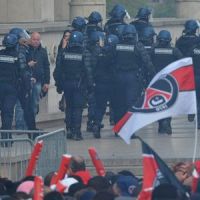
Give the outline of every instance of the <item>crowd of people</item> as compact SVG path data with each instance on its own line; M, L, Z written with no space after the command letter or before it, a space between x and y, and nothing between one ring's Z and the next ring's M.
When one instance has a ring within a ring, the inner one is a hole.
M106 172L105 176L92 176L90 172L86 167L85 161L82 156L73 156L70 161L68 170L64 177L55 184L52 184L52 180L56 172L49 172L44 179L44 183L42 193L44 196L43 200L130 200L139 198L142 188L143 179L134 175L131 171L126 170L122 170L117 173L110 171ZM192 191L193 178L192 173L194 166L192 163L186 162L178 162L172 168L173 172L191 196L190 198L185 196L174 186L168 183L164 183L154 187L152 190L151 199L154 200L177 200L200 199L200 195L199 184L197 184L196 191ZM35 187L34 182L35 176L28 176L19 181L14 182L5 178L0 178L0 198L3 200L24 200L33 198ZM199 164L195 163L197 167ZM145 198L140 200L146 200Z
M135 18L137 19L128 24L125 20L127 12L123 5L118 4L113 7L109 14L110 17L103 28L102 23L103 19L100 13L95 11L90 14L87 19L80 17L74 18L71 25L73 27L65 31L58 47L58 50L55 69L53 75L57 92L60 94L64 93L62 99L66 105L64 109L66 115L65 119L67 134L67 138L77 140L82 140L81 126L83 109L88 103L88 114L87 131L92 132L95 138L101 138L102 121L107 105L109 105L112 125L117 123L131 106L139 104L145 89L154 75L169 64L183 57L193 57L197 97L197 102L199 102L200 80L200 73L198 65L200 61L200 38L197 33L198 27L197 21L193 20L189 20L185 22L183 33L177 41L175 47L171 44L172 37L169 30L162 30L157 34L149 21L151 13L151 10L147 8L140 8ZM49 68L49 63L46 50L41 45L40 38L40 34L35 32L31 34L30 39L28 33L24 29L18 28L14 28L4 37L3 42L4 49L0 51L0 104L2 123L2 129L8 130L12 128L13 113L15 107L16 125L16 129L23 129L36 130L35 119L36 115L39 111L38 107L40 97L45 95L48 91L50 77ZM171 122L171 118L159 120L158 134L172 134ZM2 133L2 139L11 138L11 135ZM187 120L194 121L194 115L189 115ZM198 114L200 113L199 104L198 105ZM158 102L163 99L158 99Z

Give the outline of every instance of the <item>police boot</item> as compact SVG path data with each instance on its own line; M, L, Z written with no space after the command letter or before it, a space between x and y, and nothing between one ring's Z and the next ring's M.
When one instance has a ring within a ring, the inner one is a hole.
M77 141L83 140L82 134L80 128L78 127L79 128L75 128L73 131L73 136L74 134L73 139Z
M66 128L66 138L69 139L73 139L74 135L73 132L74 134L73 129L74 128Z
M195 117L195 114L189 114L188 116L188 120L189 122L193 122Z
M89 120L87 123L87 132L93 132L94 121L93 120Z
M95 124L93 127L93 131L94 137L98 139L101 138L100 129L101 131L101 125L99 125Z

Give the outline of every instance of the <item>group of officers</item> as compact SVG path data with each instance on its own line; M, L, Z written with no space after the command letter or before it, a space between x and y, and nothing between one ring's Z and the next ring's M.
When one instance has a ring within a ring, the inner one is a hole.
M105 113L108 102L113 116L114 124L120 120L130 107L137 103L138 100L154 75L169 64L177 60L188 56L193 58L196 84L197 98L198 103L200 100L200 65L200 38L197 33L199 26L195 20L190 20L186 21L182 35L176 42L176 48L171 45L171 36L170 32L166 30L161 30L157 35L150 21L151 10L147 8L140 8L136 16L136 20L129 24L125 22L127 12L123 5L117 4L113 8L109 14L110 18L106 23L103 29L102 24L102 16L96 11L92 12L87 19L80 17L76 17L72 22L72 29L65 31L58 50L55 69L53 74L57 91L60 94L64 92L64 97L66 105L66 120L67 137L70 139L79 140L83 139L81 131L82 113L87 101L88 104L88 117L87 130L92 132L95 138L101 138L102 119ZM10 66L10 79L6 80L6 84L16 88L15 82L20 79L23 82L26 72L22 66L17 77L13 78L16 68L15 62L20 59L20 55L16 47L17 42L13 46L13 41L9 40L9 34L4 37L3 43L5 50L0 50L0 76L6 75L1 75L5 67ZM161 134L172 134L171 123L171 118L159 120L159 127L158 132ZM3 107L0 96L1 107L2 123L6 123L8 116L5 117L8 113L2 111ZM187 120L194 121L194 115L189 115ZM2 59L2 55L11 56L10 59ZM0 77L0 93L1 87L5 88ZM2 124L2 129L6 128ZM14 109L14 104L11 108ZM200 113L198 108L198 114ZM3 103L8 104L8 102Z

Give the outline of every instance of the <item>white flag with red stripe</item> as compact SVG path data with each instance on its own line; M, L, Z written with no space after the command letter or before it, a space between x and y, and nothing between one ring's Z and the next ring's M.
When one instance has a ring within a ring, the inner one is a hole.
M118 133L120 137L125 140L126 143L130 144L130 139L133 133L134 133L143 127L151 123L163 118L172 117L184 114L196 114L196 96L195 89L194 74L192 58L188 57L188 58L181 59L168 65L158 73L155 76L150 83L140 101L129 110L120 121L116 124L114 128L114 132Z

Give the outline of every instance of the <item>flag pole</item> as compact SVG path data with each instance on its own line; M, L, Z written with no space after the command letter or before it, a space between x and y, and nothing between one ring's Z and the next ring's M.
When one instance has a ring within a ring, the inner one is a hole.
M194 164L196 158L197 152L198 137L198 121L197 106L197 101L196 104L196 110L195 125L195 139L194 146L193 159L192 160Z

